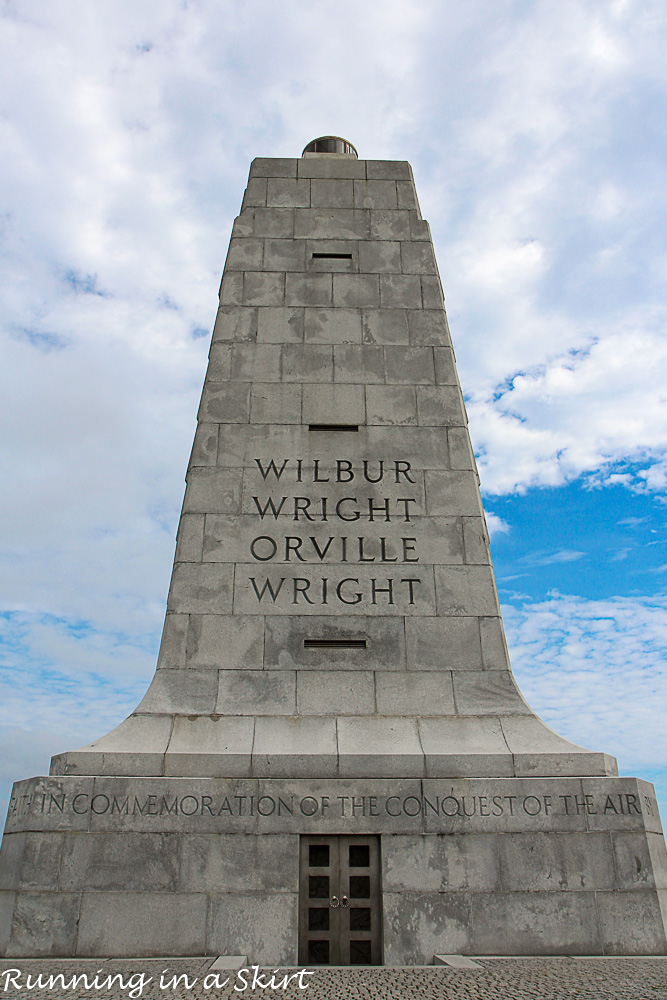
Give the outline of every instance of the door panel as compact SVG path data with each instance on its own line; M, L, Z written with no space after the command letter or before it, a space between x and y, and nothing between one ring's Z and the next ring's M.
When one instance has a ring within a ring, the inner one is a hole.
M382 963L382 948L380 866L380 838L376 836L301 836L300 848L299 963L310 965L374 965Z

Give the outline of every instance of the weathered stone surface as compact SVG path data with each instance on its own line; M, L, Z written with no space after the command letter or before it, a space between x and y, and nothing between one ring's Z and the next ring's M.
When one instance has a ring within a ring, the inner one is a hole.
M304 332L304 309L297 307L263 307L258 309L257 341L265 343L289 343L302 341Z
M305 317L305 342L310 343L337 344L361 343L361 313L355 309L339 308L337 309L307 309ZM334 283L334 297L336 293L336 287Z
M180 873L181 885L185 891L207 893L256 891L275 892L296 892L298 888L297 876L298 870L294 863L295 835L268 835L262 838L239 835L202 835L192 834L182 840Z
M210 382L205 385L200 407L200 417L204 422L217 423L240 423L248 421L249 398L249 385L245 383L226 383Z
M385 241L371 241L361 242L359 246L359 266L361 271L369 274L386 272L391 273L401 273L401 244L397 241Z
M319 239L367 239L370 231L370 212L365 210L343 209L336 210L326 209L304 209L296 209L294 220L294 236L298 238Z
M48 890L53 887L53 872L58 870L61 854L63 850L65 834L58 832L28 832L28 833L8 835L2 844L2 869L0 873L0 889L7 890L15 889Z
M366 175L366 162L352 157L344 157L323 159L316 157L305 157L298 160L298 173L299 177L317 178L321 177L330 178L356 178L363 179Z
M253 230L256 236L266 237L289 238L294 235L294 210L290 208L266 208L258 207L253 210Z
M498 839L498 855L501 887L508 892L535 891L547 891L561 894L568 890L609 890L614 887L616 880L613 855L609 848L609 839L606 834L572 833L559 833L509 834Z
M424 302L424 309L420 311L412 311L408 313L409 333L409 342L414 345L437 346L451 346L449 332L446 317L443 311L427 307Z
M336 719L331 719L296 717L260 717L256 722L253 750L253 773L267 777L274 775L280 776L286 773L299 777L307 778L336 777L338 769ZM297 697L301 696L300 690Z
M466 424L466 418L462 395L458 387L441 385L436 387L424 386L417 386L417 399L420 424L428 426L461 426Z
M252 207L259 206L265 206L267 203L267 183L266 179L258 177L250 177L244 196L242 206L242 210Z
M233 345L230 378L243 382L279 382L281 378L281 350L278 344L252 344L241 343Z
M227 614L231 612L232 582L232 574L229 568L223 565L180 563L175 565L167 608L175 613L214 614Z
M342 343L334 346L334 382L353 384L357 383L365 385L375 383L383 383L385 376L384 357L382 348L378 346L365 345L361 346L355 343Z
M362 314L363 337L364 343L381 344L409 344L409 338L407 312L402 309L364 310Z
M451 685L451 677L444 670L437 673L412 671L408 673L398 673L390 672L376 676L376 693L378 714L386 716L406 716L421 717L435 715L440 717L454 714L454 700Z
M4 956L8 956L8 945L10 941L16 896L16 892L11 890L6 890L0 889L0 952ZM3 860L0 853L0 862L4 865L10 865L14 864L13 859ZM2 839L9 839L7 835Z
M372 715L376 710L374 676L369 671L333 671L321 670L316 672L303 672L299 677L297 710L300 715Z
M243 303L247 306L280 306L285 302L286 292L285 274L277 272L265 272L245 271L243 277ZM288 300L287 305L291 304Z
M306 242L290 239L266 239L263 243L263 266L266 271L293 271L304 272L306 263Z
M304 385L303 396L303 411L302 418L304 424L364 424L366 416L364 390L362 386L352 385L323 385L319 386Z
M386 932L385 964L431 965L435 953L476 953L477 949L473 931L470 897L454 894L392 893L384 894L384 907ZM418 934L414 930L415 926L419 928Z
M480 717L455 715L453 693L450 693L452 708L448 714L456 717L448 719L424 717L420 719L419 728L421 741L428 763L431 759L439 773L444 765L442 757L463 758L459 763L463 769L469 762L471 767L479 766L475 760L468 762L465 758L495 755L506 759L490 763L507 772L505 776L511 776L513 772L511 756L507 746L499 719L491 715L487 715ZM469 772L463 771L460 776L474 776Z
M339 774L352 777L381 775L394 775L398 777L420 777L424 772L423 755L416 720L405 718L384 718L379 716L357 718L347 717L338 719L339 760Z
M335 307L373 308L378 306L380 302L379 285L379 277L374 274L333 274L333 303Z
M283 178L272 178L268 179L266 206L271 207L309 207L311 195L311 182L307 179Z
M430 670L477 670L482 668L482 655L478 622L477 618L438 618L413 619L405 623L409 669Z
M177 669L184 667L186 662L186 647L189 624L189 615L166 614L158 660L158 668Z
M311 180L311 205L315 208L338 208L345 209L354 207L354 198L353 181L349 179L316 178ZM361 205L360 207L370 207Z
M58 892L57 906L54 906L54 892L22 891L16 893L11 922L11 927L4 953L8 957L29 955L37 957L56 956L75 953L77 937L77 923L80 918L79 910L80 894L61 891Z
M189 620L189 630L187 636L187 651L184 665L192 669L263 669L264 632L262 619L255 616L227 615L190 615Z
M240 499L239 484L236 477L226 469L218 467L195 467L189 471L188 480L184 502L184 514L232 513L239 510Z
M370 212L370 238L374 240L410 240L410 220L407 212L390 209L375 209Z
M261 424L297 424L301 422L301 386L282 383L278 384L268 383L254 383L252 387L250 401L250 422Z
M654 955L664 955L667 947L660 901L657 894L639 893L606 892L596 894L601 937L605 953L612 955L631 954Z
M392 275L380 275L380 300L382 308L422 309L422 298L420 280L416 275Z
M267 668L294 668L318 671L322 669L349 670L405 670L405 647L403 622L397 619L358 618L343 616L310 617L306 622L292 617L268 617L265 626L265 657ZM368 643L365 649L339 647L332 643L363 638ZM329 648L304 648L305 639L333 640Z
M356 208L379 209L394 209L398 207L397 192L397 185L395 181L391 180L372 179L367 181L358 180L354 182L354 203Z
M297 167L302 161L295 158L272 158L258 157L252 160L249 177L251 178L258 177L291 177L293 178L297 176Z
M232 238L229 249L225 266L226 270L237 271L262 270L264 253L264 245L262 240L247 238Z
M295 966L297 959L296 938L294 934L297 918L297 893L253 892L240 893L228 893L212 899L208 939L212 954L224 954L243 953L262 957L261 961L268 966ZM297 857L298 843L294 849L293 858Z
M405 348L401 346L387 346L384 350L387 382L405 383L414 385L434 383L434 362L432 350L428 348Z
M269 715L290 716L296 714L296 671L248 671L237 670L220 672L217 704L214 708L218 713L228 715Z
M203 422L198 425L188 466L188 470L196 466L214 466L217 461L219 425L214 423L207 423Z
M114 890L122 891L175 891L178 887L180 859L169 834L139 833L132 832L92 834L79 832L67 834L60 862L59 887L67 891Z
M210 714L214 712L217 686L217 676L210 671L174 670L164 670L157 671L149 689L137 708L136 712L143 715L198 714Z
M368 424L405 425L413 425L417 423L416 395L414 386L369 386L366 391L368 420Z
M491 891L498 888L500 877L498 858L498 840L491 834L468 834L464 835L410 837L402 835L388 835L384 843L384 883L387 891L404 892L452 893L466 891Z
M331 346L326 345L306 344L308 345L286 345L282 352L282 374L284 382L312 383L331 382L333 378L333 351Z
M81 956L121 956L125 955L156 956L175 954L186 955L201 954L201 944L205 935L208 899L205 894L180 891L176 893L154 892L124 892L84 892L81 897L77 952Z
M497 928L501 927L506 954L591 954L600 952L601 944L595 896L593 892L553 892L509 893L497 891L491 894L471 894L472 915L475 931L475 948L477 953L490 954L497 948L498 933Z
M209 364L207 372L207 379L210 381L226 381L229 379L231 370L231 344L227 343L219 342L212 345L209 354Z
M366 160L366 175L369 180L381 179L398 180L405 180L412 181L412 171L410 165L407 161L375 160Z
M482 516L481 502L475 474L471 472L455 471L427 471L426 476L426 489L428 513L432 515L453 515Z
M414 243L406 242L401 243L401 264L403 273L426 274L437 274L437 268L432 246L429 242Z
M252 770L252 753L255 731L254 719L249 717L235 717L227 715L193 715L174 717L172 731L164 760L164 774L178 777L249 777Z
M286 278L285 300L287 306L332 306L332 275L325 273L320 274L314 273L287 273Z

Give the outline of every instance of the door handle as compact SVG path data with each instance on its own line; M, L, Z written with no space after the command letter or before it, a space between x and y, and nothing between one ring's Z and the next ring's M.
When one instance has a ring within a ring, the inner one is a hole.
M347 896L343 895L340 902L341 907L345 908L349 907L349 900Z
M332 896L329 901L329 905L333 908L337 908L340 904L340 902L337 896Z

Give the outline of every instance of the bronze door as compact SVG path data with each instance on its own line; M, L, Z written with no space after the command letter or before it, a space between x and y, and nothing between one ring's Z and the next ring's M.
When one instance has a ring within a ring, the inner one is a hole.
M380 836L341 836L302 836L300 842L299 963L305 965L378 965L382 963L381 896L380 875Z

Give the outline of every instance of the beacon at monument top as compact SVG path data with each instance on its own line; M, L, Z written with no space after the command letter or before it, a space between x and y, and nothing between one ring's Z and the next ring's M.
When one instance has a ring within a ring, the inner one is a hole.
M356 148L348 141L340 137L334 136L323 136L309 142L303 151L302 156L316 154L327 154L350 155L358 159L358 154Z

